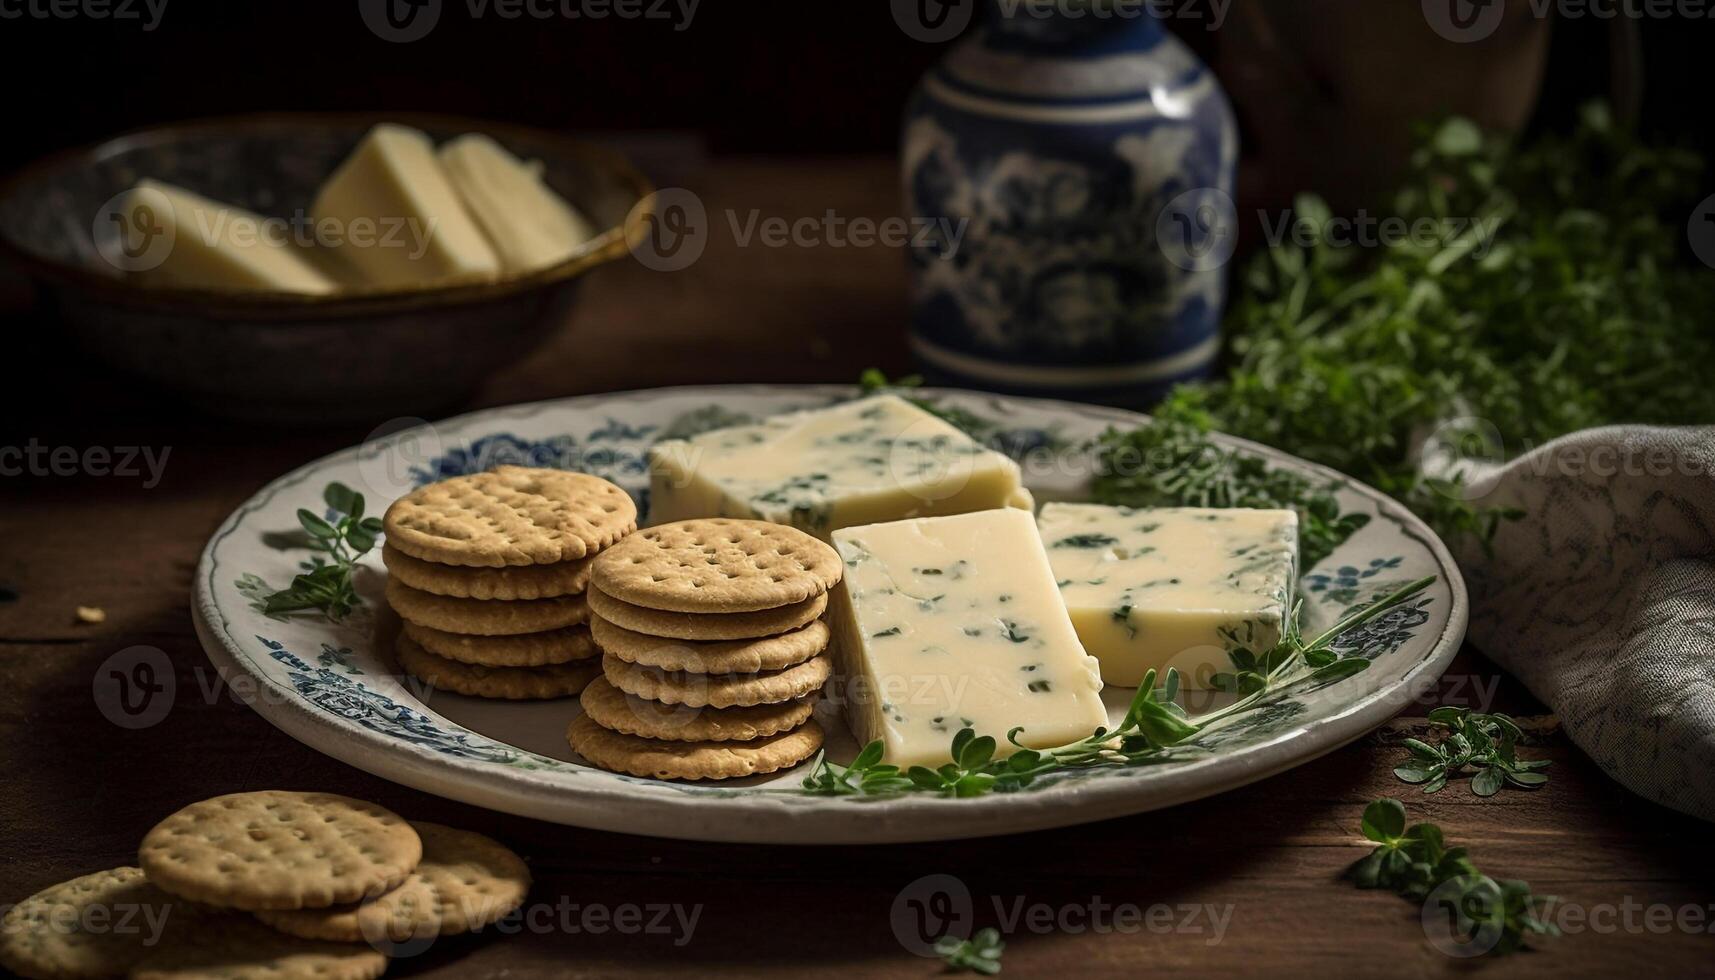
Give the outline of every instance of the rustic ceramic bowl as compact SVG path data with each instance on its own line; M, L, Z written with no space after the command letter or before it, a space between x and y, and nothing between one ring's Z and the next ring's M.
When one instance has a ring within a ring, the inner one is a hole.
M356 421L428 414L458 403L484 375L524 354L567 319L583 274L626 253L624 221L653 188L616 154L557 134L478 120L405 114L325 115L277 114L214 119L145 129L40 161L0 184L0 251L29 274L83 347L124 372L173 391L216 413L274 421ZM605 231L558 265L492 282L311 296L271 292L228 292L147 286L128 278L95 247L103 208L142 177L156 178L265 215L284 216L306 211L318 186L372 125L393 120L421 128L438 142L468 132L485 132L520 157L541 160L546 182Z

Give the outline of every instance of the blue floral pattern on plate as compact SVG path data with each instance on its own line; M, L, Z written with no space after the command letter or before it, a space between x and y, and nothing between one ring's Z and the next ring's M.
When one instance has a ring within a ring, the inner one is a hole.
M293 514L336 478L367 494L372 514L420 482L508 462L576 466L601 473L640 497L645 489L647 448L661 438L850 397L850 389L765 387L642 392L494 410L432 426L439 451L416 462L400 486L378 486L373 475L395 464L400 442L384 438L311 464L272 483L237 511L210 541L199 568L195 613L204 644L217 666L249 675L275 696L256 698L256 708L295 736L328 754L421 788L479 804L586 826L705 839L821 842L932 839L1055 825L1161 806L1215 792L1323 752L1332 741L1357 737L1391 713L1385 698L1426 671L1437 675L1464 632L1464 593L1441 544L1400 506L1355 484L1339 490L1344 508L1372 514L1372 522L1305 577L1307 630L1344 613L1354 601L1368 601L1395 580L1442 575L1428 594L1344 639L1342 650L1371 657L1376 666L1352 679L1283 700L1219 728L1153 766L1081 772L999 800L902 799L858 802L800 795L795 773L718 785L663 783L589 769L563 743L564 726L577 711L575 700L527 705L499 704L418 690L396 674L379 638L389 616L379 600L384 574L375 552L364 557L354 581L367 607L337 624L318 617L270 618L253 605L266 583L289 580L303 555L265 543L268 536L296 525ZM924 396L985 421L987 442L1034 451L1052 449L1057 466L1026 470L1033 489L1045 498L1077 499L1090 474L1079 448L1110 425L1136 424L1137 416L1117 410L971 394L925 392ZM831 703L817 708L835 760L856 751ZM1284 456L1258 449L1282 465L1306 467ZM1130 692L1114 690L1110 708L1121 706Z

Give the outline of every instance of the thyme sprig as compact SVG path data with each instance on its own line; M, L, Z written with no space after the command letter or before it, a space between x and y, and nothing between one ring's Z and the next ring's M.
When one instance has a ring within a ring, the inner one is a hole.
M373 548L382 529L380 518L364 516L365 503L363 495L335 480L324 488L323 499L328 509L323 517L305 508L297 510L297 517L307 539L303 546L321 553L308 560L305 571L295 576L289 588L267 595L263 601L263 611L270 615L318 609L331 619L342 619L362 602L351 581L358 558Z
M1435 581L1434 575L1417 581L1347 615L1308 642L1301 637L1296 606L1279 643L1260 660L1266 670L1248 692L1228 706L1192 718L1176 701L1180 684L1179 672L1169 667L1158 686L1156 670L1147 671L1122 721L1111 730L1103 727L1077 742L1049 749L1031 749L1017 740L1022 728L1016 727L1006 733L1012 752L997 758L998 740L965 727L952 738L949 761L937 768L917 765L905 768L883 762L884 744L878 739L867 744L849 766L839 766L819 753L801 787L804 793L829 796L888 796L909 793L928 793L961 798L1022 789L1041 777L1081 769L1143 765L1163 762L1165 750L1273 700L1287 690L1319 686L1355 675L1370 666L1363 656L1340 656L1332 647L1337 638L1411 599Z

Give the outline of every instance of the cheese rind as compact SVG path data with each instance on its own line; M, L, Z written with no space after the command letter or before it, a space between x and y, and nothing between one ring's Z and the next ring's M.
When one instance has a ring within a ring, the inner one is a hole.
M965 726L997 739L1001 756L1012 752L1006 733L1019 727L1018 742L1036 749L1076 742L1108 723L1096 661L1085 653L1063 606L1030 513L1015 508L846 528L833 533L833 542L846 563L846 574L833 594L831 620L836 632L836 656L846 680L846 717L861 745L881 739L887 763L936 766L950 761L951 738Z
M1033 507L1015 461L981 445L952 425L894 395L880 395L827 408L775 416L760 423L721 429L683 440L663 441L650 451L652 523L711 516L753 518L791 525L825 538L838 528L917 517L963 513L1005 507Z
M137 273L144 281L193 288L244 291L277 291L319 295L335 292L339 285L313 265L301 246L295 244L282 219L268 219L244 209L221 203L168 183L144 179L128 192L118 212L127 216L150 215L171 238L171 247L160 264Z
M502 269L499 257L468 212L442 168L428 135L408 127L385 123L375 126L323 184L311 206L318 239L359 275L365 285L390 288L448 281L475 281L496 278Z
M1232 670L1229 652L1241 646L1260 656L1279 641L1288 611L1296 564L1297 514L1288 510L1177 508L1136 509L1087 504L1050 504L1042 508L1038 527L1068 611L1086 649L1100 661L1103 681L1116 686L1137 686L1148 669L1177 668L1187 689L1208 689L1213 674Z
M498 255L506 272L527 272L557 264L572 255L584 243L596 236L592 224L543 182L539 164L526 164L487 135L470 133L441 146L438 157L456 192Z

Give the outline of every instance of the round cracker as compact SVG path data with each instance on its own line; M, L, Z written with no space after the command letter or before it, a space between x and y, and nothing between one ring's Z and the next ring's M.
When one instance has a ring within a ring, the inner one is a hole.
M49 887L21 901L0 918L0 967L34 980L89 980L124 975L149 952L158 935L153 932L164 920L170 925L176 916L196 914L189 906L149 882L139 867L122 867L86 875Z
M493 667L460 662L428 653L409 637L401 633L396 642L396 654L403 670L436 689L477 697L511 700L541 700L574 696L602 672L594 658L579 662L531 667Z
M595 615L590 622L590 631L595 645L602 651L629 662L665 670L704 674L737 674L779 670L804 662L827 649L832 633L823 620L815 620L798 629L770 637L743 640L700 642L657 637L626 629Z
M391 890L413 870L421 856L421 842L405 820L375 804L333 794L280 791L260 791L219 796L187 806L158 823L142 840L138 861L151 882L173 894L199 902L245 910L311 908L358 901Z
M495 922L523 904L532 879L523 859L500 843L480 834L416 820L411 824L423 842L423 858L415 870L395 889L364 903L320 909L259 911L254 914L265 924L291 935L308 939L344 942L394 943L467 933Z
M586 715L580 715L569 724L567 738L574 751L596 767L642 777L691 780L735 778L769 773L793 766L813 756L823 742L823 731L814 719L790 731L746 742L682 742L647 739L607 730Z
M405 621L402 625L402 632L430 654L465 663L494 667L533 667L582 661L599 655L589 627L581 625L543 632L510 636L476 636L451 633Z
M453 478L421 487L394 502L384 514L386 541L399 551L428 562L495 568L518 565L548 564L579 559L607 547L635 529L637 513L629 494L615 485L591 474L503 465L491 471Z
M193 928L169 928L166 940L130 973L132 980L357 980L373 980L386 972L387 956L368 946L303 939L270 929L245 914L226 912L210 915Z
M822 655L783 670L754 674L708 675L671 672L626 662L610 655L603 655L602 673L615 688L641 698L666 704L720 708L773 704L797 699L818 691L831 675L831 659Z
M589 583L593 559L587 558L542 565L514 566L503 568L474 568L428 562L411 556L389 545L383 545L382 559L390 575L413 588L438 595L464 598L510 600L551 598L582 593Z
M697 614L666 611L637 606L609 596L592 583L585 597L592 612L626 629L654 636L686 640L737 640L772 636L794 630L820 617L826 609L828 599L826 593L800 603L762 611L719 614Z
M665 704L636 697L619 690L604 678L597 678L583 691L580 700L585 714L603 727L616 732L647 738L675 741L751 741L794 729L810 719L814 709L815 695L778 703L741 707L717 708Z
M437 595L413 588L390 576L385 584L386 601L402 619L445 632L489 636L505 636L543 632L586 623L590 611L584 596L576 595L544 599L512 600L462 598Z
M841 577L843 563L832 547L796 528L760 521L710 517L660 525L635 533L595 558L592 580L608 596L642 607L675 612L707 614L754 612L802 602L826 593Z

